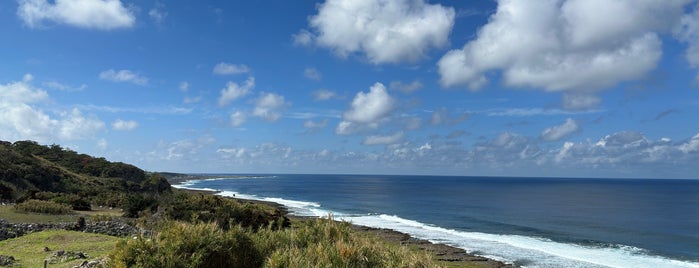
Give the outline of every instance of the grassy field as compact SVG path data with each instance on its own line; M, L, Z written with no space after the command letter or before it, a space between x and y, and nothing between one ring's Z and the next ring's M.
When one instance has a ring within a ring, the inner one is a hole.
M116 242L119 238L105 235L78 232L74 231L55 230L33 233L17 238L0 241L0 254L13 256L16 261L15 265L19 267L43 267L43 263L45 259L49 259L53 254L59 250L78 252L82 252L87 255L87 259L77 259L69 261L52 264L48 264L48 267L71 267L79 265L86 260L93 260L108 256L106 255L113 249ZM45 252L43 247L48 247L51 251Z

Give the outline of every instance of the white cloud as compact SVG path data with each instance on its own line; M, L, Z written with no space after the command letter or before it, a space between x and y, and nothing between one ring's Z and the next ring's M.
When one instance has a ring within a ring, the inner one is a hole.
M304 76L309 79L317 81L320 81L322 78L322 76L320 72L315 68L308 67L304 69Z
M579 130L578 123L574 120L569 118L561 125L556 126L548 128L541 132L540 138L545 141L558 141Z
M430 124L435 125L445 124L449 125L461 123L469 118L469 115L466 111L454 117L450 117L448 110L445 108L440 109L436 110L432 113L430 120Z
M693 153L699 151L699 134L693 136L688 142L684 143L679 146L679 150L685 153Z
M41 104L49 101L49 97L45 90L33 87L30 83L32 79L32 75L25 75L23 81L0 85L0 115L0 136L0 140L35 140L39 142L51 142L83 139L90 138L96 133L104 128L104 123L95 117L86 117L76 108L66 111L61 111L54 117L38 108Z
M294 45L301 46L307 46L313 43L313 34L306 30L301 29L299 33L292 35L292 37Z
M249 77L242 86L234 82L228 82L225 88L220 91L220 96L218 100L218 106L224 106L242 97L251 93L255 86L255 77Z
M41 84L46 87L63 91L73 92L77 91L81 91L87 88L87 84L82 84L79 86L73 86L62 84L58 82L54 81L48 81L50 82L45 82Z
M345 121L341 121L336 128L335 132L339 135L348 135L353 133L357 131L358 127L357 128L357 124L351 122Z
M318 13L309 19L309 24L318 35L314 35L307 31L303 30L294 36L294 44L308 44L314 41L319 46L326 47L334 51L338 56L345 57L354 53L363 53L371 63L375 64L409 62L414 62L425 57L430 48L448 45L448 37L454 23L455 13L453 8L444 7L438 4L428 4L424 0L382 1L354 1L328 0L318 6Z
M384 85L380 83L375 83L370 89L368 93L362 92L358 92L352 101L348 110L343 113L343 119L338 125L336 129L336 134L345 135L350 134L363 129L370 128L374 128L378 127L378 122L388 116L395 108L395 101L388 93Z
M569 110L588 110L592 108L597 107L601 102L600 98L596 96L587 94L563 94L563 103L562 105L564 109Z
M249 67L243 64L238 65L222 62L216 65L213 70L214 75L215 74L222 75L228 75L241 74L250 72L250 71Z
M257 100L253 111L253 115L260 117L268 121L275 121L279 119L284 110L289 104L285 100L283 96L272 93L263 93Z
M305 127L303 128L314 129L323 128L327 125L328 121L328 119L327 118L315 123L314 121L310 120L305 121L303 125Z
M165 8L164 4L157 2L155 7L149 10L148 14L153 21L157 24L161 24L165 19L168 15L168 12L164 10Z
M155 149L147 154L151 161L160 161L164 160L171 161L186 161L176 163L192 163L201 161L200 156L200 151L216 142L215 138L208 136L203 136L194 140L190 139L181 140L172 142L159 141Z
M221 148L216 151L216 152L223 155L231 157L241 158L245 156L246 150L245 148Z
M187 92L189 90L190 84L186 81L181 81L179 85L179 89L183 92Z
M629 147L638 147L644 144L647 144L647 140L641 133L634 131L622 131L609 135L607 135L596 143L595 146L600 147L608 148Z
M140 75L129 70L121 70L117 71L113 69L109 69L100 73L99 76L100 79L106 80L114 82L128 82L143 86L148 83L148 78Z
M657 32L668 31L681 15L684 1L640 1L624 0L611 3L607 1L570 0L564 1L538 1L500 0L498 4L497 12L491 16L489 22L478 31L477 37L460 49L450 51L443 56L438 63L441 84L446 87L465 85L475 90L485 85L488 79L486 72L500 69L505 85L513 87L528 87L550 91L576 92L582 94L604 89L623 81L639 79L655 68L662 54L661 41ZM584 100L589 104L593 99L589 98Z
M98 148L102 150L106 150L108 147L108 141L107 143L106 139L102 138L103 139L99 139L96 145L97 145Z
M395 101L388 93L383 84L379 83L375 83L370 89L368 93L360 92L357 93L351 103L350 109L343 114L344 120L359 123L373 123L387 116L395 107Z
M120 131L130 131L138 127L138 123L136 121L130 120L128 121L120 119L116 119L112 124L112 128L115 130Z
M414 92L422 88L423 84L419 81L418 80L414 80L413 82L406 84L400 81L392 81L388 87L392 90L396 90L406 94L409 94Z
M125 7L120 0L56 0L50 2L46 0L19 0L17 14L28 27L33 28L42 27L45 20L61 24L65 24L81 28L108 30L120 28L131 28L135 23L135 17L131 10Z
M105 128L105 123L94 117L85 117L76 107L69 112L62 113L61 118L58 122L57 129L59 138L65 140L74 140L90 138L99 131Z
M334 92L329 90L318 90L313 92L314 99L317 101L323 101L328 100L337 96L338 95Z
M365 138L362 144L366 145L393 144L397 143L401 140L402 140L404 136L404 132L403 131L399 131L391 135L383 136L379 135L375 135L369 136Z
M246 114L240 111L236 111L232 113L231 112L230 119L231 125L234 127L238 127L245 123L247 117Z

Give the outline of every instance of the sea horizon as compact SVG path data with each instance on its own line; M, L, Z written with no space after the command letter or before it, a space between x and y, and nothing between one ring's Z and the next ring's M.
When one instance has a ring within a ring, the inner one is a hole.
M684 204L686 212L673 211L668 208L684 206L673 202L689 195L699 197L699 181L686 179L548 178L396 175L244 174L207 174L215 178L188 181L177 187L204 189L220 191L219 195L275 202L286 206L295 215L322 217L331 214L337 219L371 227L393 229L418 238L462 248L471 253L527 267L699 267L699 254L692 253L692 248L699 248L699 233L690 228L699 221L697 216L689 215L694 204ZM662 209L639 203L645 198L665 200ZM673 218L665 223L661 218ZM376 187L384 187L378 193ZM574 194L582 194L571 199Z

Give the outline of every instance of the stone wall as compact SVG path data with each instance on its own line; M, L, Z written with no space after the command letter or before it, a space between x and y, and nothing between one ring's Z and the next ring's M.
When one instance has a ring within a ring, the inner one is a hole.
M139 229L123 222L115 221L88 222L68 223L8 223L5 219L0 219L0 241L21 236L26 234L46 230L70 230L109 235L123 237L140 233Z

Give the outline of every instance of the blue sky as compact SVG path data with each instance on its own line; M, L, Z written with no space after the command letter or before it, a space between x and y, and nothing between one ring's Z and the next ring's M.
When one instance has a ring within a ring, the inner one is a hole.
M228 173L330 173L663 178L695 178L699 159L699 9L697 1L608 1L570 0L548 1L400 1L241 1L18 0L0 2L0 121L0 139L12 141L30 139L45 144L60 144L77 151L129 163L153 171Z

